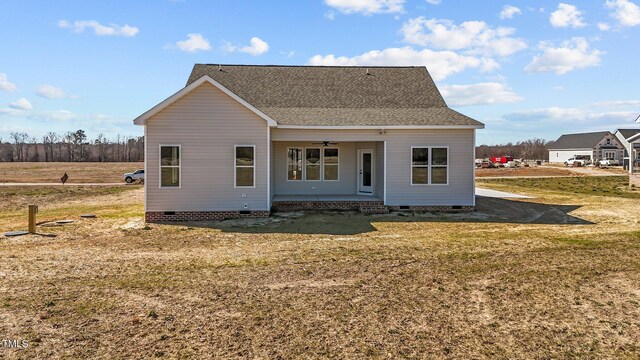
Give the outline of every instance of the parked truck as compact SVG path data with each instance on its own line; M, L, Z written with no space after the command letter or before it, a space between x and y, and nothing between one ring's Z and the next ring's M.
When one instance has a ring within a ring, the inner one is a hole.
M564 162L565 166L571 166L576 167L585 166L591 164L591 157L587 155L574 155L574 156L570 158L566 161Z
M490 158L490 159L493 163L500 164L505 164L514 160L512 156L505 156L495 157L496 156Z

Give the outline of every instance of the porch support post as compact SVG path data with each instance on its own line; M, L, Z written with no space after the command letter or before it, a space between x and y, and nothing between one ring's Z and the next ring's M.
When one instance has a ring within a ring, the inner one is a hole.
M629 174L632 174L633 172L633 163L635 159L634 160L633 148L634 150L633 142L629 142L629 147L628 151L629 157Z
M387 142L386 140L382 143L384 143L383 148L384 148L383 153L383 169L384 173L383 180L384 181L383 188L383 201L384 205L387 205Z

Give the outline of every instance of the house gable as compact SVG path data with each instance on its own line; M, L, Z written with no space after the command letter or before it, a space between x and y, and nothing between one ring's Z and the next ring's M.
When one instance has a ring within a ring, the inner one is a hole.
M146 112L134 119L134 125L146 125L148 119L152 117L169 106L190 93L202 85L208 83L214 86L233 99L266 121L269 127L278 125L274 120L241 98L207 75L202 76L202 77L186 86Z
M607 131L602 132L570 134L565 134L556 140L554 144L549 147L549 150L575 150L582 149L586 150L595 148L600 142L608 136L613 137L611 133Z

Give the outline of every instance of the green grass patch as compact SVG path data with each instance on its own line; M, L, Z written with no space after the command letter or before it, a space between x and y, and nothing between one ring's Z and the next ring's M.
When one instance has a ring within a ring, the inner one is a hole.
M579 194L640 199L640 191L628 185L628 176L585 176L583 177L567 177L545 178L483 179L478 181L478 185L496 185L500 187L520 188L561 192Z

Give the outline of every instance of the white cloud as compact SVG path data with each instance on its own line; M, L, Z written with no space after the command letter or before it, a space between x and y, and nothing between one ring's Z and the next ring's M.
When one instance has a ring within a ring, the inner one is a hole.
M510 36L515 33L515 29L503 27L493 28L482 21L469 21L456 25L451 20L426 19L422 16L405 22L402 27L403 41L412 44L424 46L431 46L439 49L454 50L464 50L469 54L481 54L485 56L508 56L527 47L525 41Z
M602 31L606 31L610 30L611 26L609 24L600 22L600 23L597 24L598 28Z
M51 99L68 98L76 98L76 96L67 94L61 89L51 85L47 84L43 84L38 86L36 90L36 94L42 97Z
M335 12L333 11L329 11L324 14L325 18L327 18L329 20L334 20L335 18Z
M499 15L501 19L509 19L513 18L515 14L521 14L522 12L519 8L511 5L505 5Z
M615 100L611 101L607 101L597 102L591 104L591 106L596 107L639 107L640 105L640 100Z
M399 13L404 11L403 7L405 0L325 0L325 4L342 12L347 14L354 13L361 13L365 15L370 15L378 13Z
M507 120L518 121L536 121L538 124L545 123L559 124L557 123L588 125L597 125L600 123L609 124L614 121L621 122L632 120L637 113L630 111L592 111L586 108L579 107L575 108L552 107L542 108L518 111L504 115Z
M7 75L3 73L0 73L0 91L12 92L16 90L16 85L8 80Z
M577 7L573 5L564 3L560 3L555 11L551 13L549 20L553 27L571 27L576 28L583 27L586 25L583 20L581 11L577 9Z
M627 0L608 0L605 4L606 7L615 10L609 15L618 20L620 25L625 26L633 27L634 26L640 25L640 7L631 1Z
M553 47L549 42L541 42L539 46L543 54L534 56L533 61L525 67L525 71L530 73L535 72L554 72L557 74L564 74L571 71L599 65L601 60L600 56L606 53L595 49L590 49L588 41L584 38L580 37L575 37L570 40L563 42L560 47Z
M102 36L117 36L132 37L136 35L140 30L136 27L125 24L121 26L115 24L103 25L94 20L86 20L76 21L72 23L66 20L61 20L57 22L59 28L70 29L77 33L82 33L87 28L93 29L95 35Z
M198 33L189 33L186 40L183 40L176 42L176 46L181 50L186 52L190 52L192 53L200 51L207 51L211 49L211 46L208 40Z
M246 46L242 46L225 41L222 46L222 51L229 53L235 52L237 51L247 53L253 56L258 56L263 54L267 52L270 47L268 43L257 37L252 37L250 40L250 45Z
M17 100L8 104L10 108L20 110L31 110L32 106L30 102L25 98L21 98Z
M476 84L464 85L446 85L440 87L441 92L448 105L453 106L488 105L489 104L514 103L523 99L502 83L492 82L485 82Z
M407 46L402 48L389 48L382 50L374 50L352 57L337 57L333 55L315 55L309 61L309 65L338 66L414 66L423 65L427 67L434 80L441 80L455 73L461 72L469 68L478 68L482 71L488 71L496 68L497 64L494 60L461 55L451 51L434 51L429 49L417 50Z
M427 3L434 5L439 5L441 2L441 0L426 0Z
M22 110L11 108L0 108L0 115L19 116L24 115L24 111ZM0 121L1 124L4 121Z
M237 51L247 53L253 56L257 56L261 55L265 53L270 49L268 43L257 37L252 37L250 40L250 45L241 48Z

